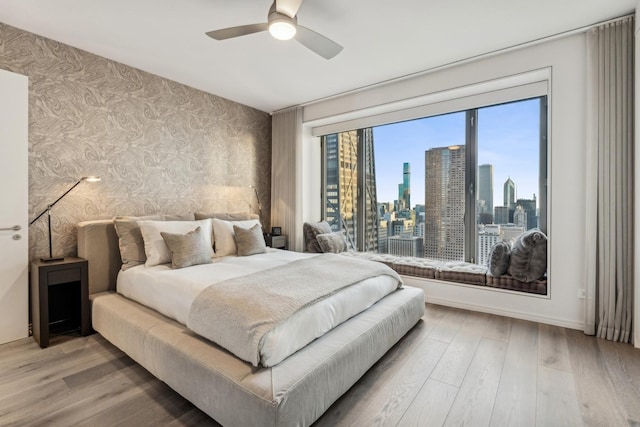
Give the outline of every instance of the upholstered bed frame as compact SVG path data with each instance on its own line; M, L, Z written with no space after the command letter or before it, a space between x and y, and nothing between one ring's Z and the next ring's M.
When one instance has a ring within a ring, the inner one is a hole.
M121 263L116 232L112 220L82 222L78 227L78 255L89 260L89 286L92 305L92 325L95 330L164 382L224 426L287 426L310 425L318 418L345 392L388 350L419 321L425 310L423 290L407 287L388 296L366 311L356 316L272 368L254 368L212 343L196 335L184 326L154 311L123 297L115 292L116 279Z

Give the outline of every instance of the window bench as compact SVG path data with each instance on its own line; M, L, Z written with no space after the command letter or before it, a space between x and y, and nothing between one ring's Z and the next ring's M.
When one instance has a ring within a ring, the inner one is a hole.
M546 277L532 282L522 282L507 274L495 277L490 274L485 266L459 261L444 262L430 259L398 256L387 254L370 253L350 251L342 253L344 255L381 262L393 269L400 275L473 285L490 287L543 295L547 295L547 282Z

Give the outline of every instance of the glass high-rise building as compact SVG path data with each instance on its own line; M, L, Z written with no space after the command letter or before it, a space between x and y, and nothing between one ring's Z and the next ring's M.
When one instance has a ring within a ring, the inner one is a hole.
M478 200L484 202L479 204L482 207L480 212L477 212L478 214L483 213L487 213L493 215L494 212L493 207L493 165L489 164L483 164L478 167Z
M510 222L509 219L509 207L503 206L498 206L494 207L494 224L507 224Z
M516 187L514 182L509 178L504 182L503 195L504 201L503 205L509 208L513 208L515 203L516 197Z
M516 207L522 207L522 209L526 214L526 221L525 225L527 230L529 229L538 227L537 211L536 204L536 197L534 194L533 199L518 199L516 202ZM514 223L518 223L515 220L514 218Z
M440 260L447 260L464 261L464 231L465 193L465 145L458 146L434 148L425 152L425 236L424 241L425 257Z
M356 248L361 251L377 251L378 245L378 205L376 197L375 166L373 144L373 132L371 127L325 136L326 181L325 186L325 219L330 225L333 231L339 231L343 232L350 248ZM365 211L358 213L358 157L361 153L364 157L364 205L359 208ZM358 245L358 220L365 222L365 234L362 245ZM364 154L359 152L359 141L363 142Z

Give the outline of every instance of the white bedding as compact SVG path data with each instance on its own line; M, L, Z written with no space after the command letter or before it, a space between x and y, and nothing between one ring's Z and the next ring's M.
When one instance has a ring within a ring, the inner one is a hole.
M119 272L117 283L117 291L124 296L155 310L181 323L186 324L191 305L200 291L212 284L236 277L283 265L299 259L317 255L296 252L268 249L267 253L243 257L231 256L216 258L212 264L199 265L181 269L173 269L168 265L149 267L142 265ZM267 367L278 363L313 337L320 336L334 327L373 304L381 298L397 289L398 282L390 276L381 276L376 278L366 280L350 287L296 313L287 321L276 327L265 336L261 358Z

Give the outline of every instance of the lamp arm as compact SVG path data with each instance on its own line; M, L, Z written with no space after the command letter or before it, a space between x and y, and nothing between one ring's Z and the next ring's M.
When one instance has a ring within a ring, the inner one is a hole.
M262 204L261 204L257 189L258 188L254 187L255 194L259 209L261 210L262 208Z
M54 206L71 191L81 183L85 178L84 177L79 179L76 183L65 192L52 203L48 205L46 209L39 214L36 218L31 221L29 225L31 225L34 223Z

